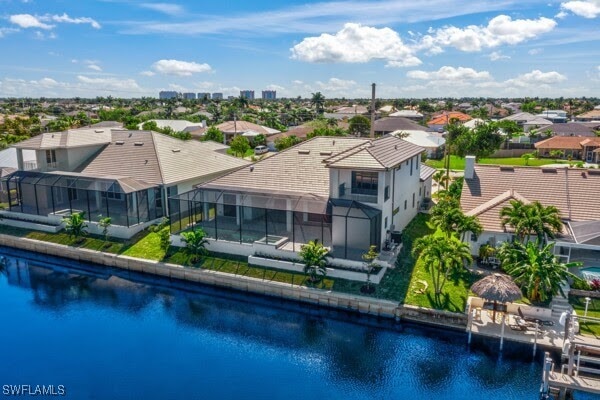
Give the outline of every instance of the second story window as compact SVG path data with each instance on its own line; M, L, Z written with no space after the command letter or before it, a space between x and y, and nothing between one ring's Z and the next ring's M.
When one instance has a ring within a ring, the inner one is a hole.
M389 186L386 186L384 192L384 201L387 201L389 199L390 195L390 190Z
M48 165L55 164L56 162L56 151L54 150L46 150L46 162Z
M378 185L378 172L372 172L352 171L352 193L360 194L373 195L377 195Z

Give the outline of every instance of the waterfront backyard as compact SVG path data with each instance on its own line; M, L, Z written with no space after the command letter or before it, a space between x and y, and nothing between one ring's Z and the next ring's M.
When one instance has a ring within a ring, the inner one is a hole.
M459 312L464 312L466 301L473 278L470 272L465 270L453 275L445 287L443 295L439 298L433 296L431 277L422 262L415 262L410 251L413 241L434 231L428 226L429 214L419 214L405 230L403 237L403 247L396 262L395 268L389 269L373 294L365 294L361 290L365 283L336 278L326 277L316 284L309 283L305 274L250 265L241 257L219 254L210 254L201 258L196 264L191 262L192 257L185 249L172 246L166 252L161 248L159 234L150 230L144 231L128 241L110 238L106 242L103 237L89 236L80 243L65 232L47 233L3 226L0 232L11 235L128 256L182 265L192 268L200 268L295 285L303 285L350 294L368 296L416 306Z

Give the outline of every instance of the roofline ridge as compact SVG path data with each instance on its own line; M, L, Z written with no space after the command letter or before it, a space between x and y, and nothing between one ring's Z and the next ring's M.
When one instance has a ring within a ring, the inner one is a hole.
M474 216L479 215L484 212L490 209L508 199L513 198L520 201L524 202L527 204L531 202L514 190L514 188L509 189L475 208L465 213L468 216Z

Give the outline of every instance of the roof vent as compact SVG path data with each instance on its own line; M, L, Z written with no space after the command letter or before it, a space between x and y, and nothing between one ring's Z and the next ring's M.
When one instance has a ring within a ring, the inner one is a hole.
M398 150L398 146L396 145L394 146L395 150Z
M587 171L589 175L600 175L600 170L594 169L588 169Z
M102 133L105 131L103 130L96 129L95 132L96 133Z
M120 140L118 141L116 141L115 144L118 145L122 145L126 142Z
M332 145L335 145L335 140L333 140L332 143Z
M144 143L142 142L134 142L134 146L143 146Z
M177 153L181 151L181 149L177 149L179 148L175 149L172 149L172 152Z
M328 156L332 155L332 151L320 151L320 155L323 156Z
M557 169L555 168L542 168L542 173L557 173Z
M300 149L299 151L298 149L298 154L310 154L310 150L308 150Z
M250 172L253 172L254 171L254 167L252 164L250 167Z
M508 166L500 166L500 171L510 172L514 172L514 167Z

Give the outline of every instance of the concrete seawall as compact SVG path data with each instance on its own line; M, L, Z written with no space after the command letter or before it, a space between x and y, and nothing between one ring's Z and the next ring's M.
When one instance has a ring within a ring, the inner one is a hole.
M179 265L135 258L92 250L0 234L0 245L69 259L166 277L236 290L309 303L317 305L352 311L373 316L399 320L403 319L457 329L465 330L467 323L467 315L399 304L391 301L341 293L271 281L265 281L261 279L207 270L184 267Z

